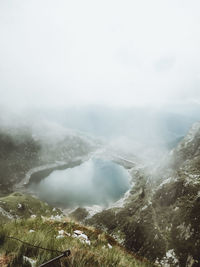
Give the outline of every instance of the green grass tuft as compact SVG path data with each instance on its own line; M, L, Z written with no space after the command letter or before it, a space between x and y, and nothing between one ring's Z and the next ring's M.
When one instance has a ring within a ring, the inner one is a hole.
M34 219L28 219L13 221L0 226L0 256L4 255L11 258L8 267L30 266L28 262L23 262L23 256L26 256L37 261L37 266L59 255L59 253L51 252L25 245L15 240L7 238L9 235L20 239L33 245L55 250L64 251L68 249L71 249L71 254L68 258L64 258L52 266L69 266L73 267L90 266L105 267L114 266L125 267L130 266L141 267L154 266L145 260L142 261L138 259L124 249L113 239L102 232L98 231L93 228L89 228L66 219L61 222L48 219L44 220L39 218ZM73 230L81 230L87 235L91 242L91 245L83 243L78 239L73 237ZM65 235L63 239L55 239L61 229L72 236ZM109 242L112 246L112 248L107 247ZM31 233L31 229L35 231Z

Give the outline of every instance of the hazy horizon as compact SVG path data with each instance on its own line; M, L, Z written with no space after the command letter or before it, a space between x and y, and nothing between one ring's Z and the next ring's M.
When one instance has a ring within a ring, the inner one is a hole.
M143 107L147 106L161 108L170 106L187 105L200 105L200 67L200 57L199 53L200 39L200 20L199 13L200 3L196 1L172 1L162 2L158 0L148 1L106 1L96 2L89 0L83 2L79 0L73 2L61 0L57 1L47 0L42 1L34 0L27 1L23 0L19 2L2 0L0 4L0 58L0 90L1 96L0 105L14 110L24 108L75 107L91 105L99 105L113 107Z

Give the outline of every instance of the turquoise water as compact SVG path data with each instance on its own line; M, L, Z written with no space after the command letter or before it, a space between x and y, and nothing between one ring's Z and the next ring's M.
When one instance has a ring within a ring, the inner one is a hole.
M43 179L40 183L31 185L31 189L37 194L39 198L48 202L48 203L61 205L65 207L71 207L89 205L101 205L106 206L120 199L129 188L130 186L129 179L129 175L126 169L119 165L111 161L107 161L100 159L92 159L76 167L63 170L54 171L47 177Z

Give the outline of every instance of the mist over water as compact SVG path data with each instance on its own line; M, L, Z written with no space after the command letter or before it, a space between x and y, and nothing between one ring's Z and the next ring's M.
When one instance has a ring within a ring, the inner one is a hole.
M41 181L40 183L31 185L30 189L38 195L40 199L44 200L52 204L58 204L64 207L72 208L70 207L89 205L99 205L106 206L118 200L130 187L129 175L126 169L110 161L106 161L101 159L92 159L76 167L64 170L55 171Z

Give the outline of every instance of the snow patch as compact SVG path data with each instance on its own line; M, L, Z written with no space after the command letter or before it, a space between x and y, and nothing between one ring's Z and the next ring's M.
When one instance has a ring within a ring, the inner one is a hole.
M64 235L65 233L65 231L64 230L60 230L59 232L58 230L59 235Z
M24 263L29 262L30 263L32 267L36 267L36 260L34 260L28 257L24 256L23 255L23 259Z
M20 203L19 202L17 206L19 210L20 209L22 208L22 204Z
M108 243L108 248L111 249L112 249L112 245Z
M142 211L148 208L148 206L146 204L143 208L142 206L141 212Z
M166 253L165 257L160 261L157 259L155 263L157 264L161 264L161 266L168 267L175 266L179 266L179 264L177 263L179 263L175 253L174 249L170 249L172 250L168 250Z
M15 217L13 215L6 211L1 207L0 208L0 212L1 214L9 219L14 219Z
M75 230L74 233L73 237L78 238L81 242L86 244L91 245L91 241L89 240L87 235L85 235L82 231L78 230Z

